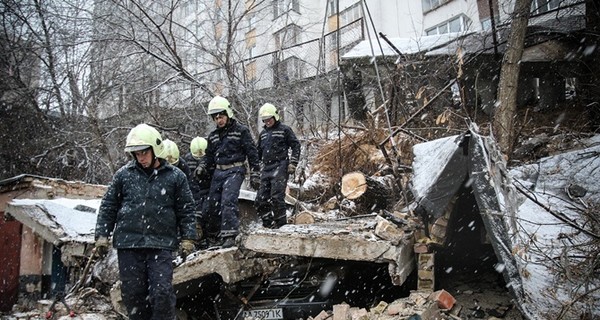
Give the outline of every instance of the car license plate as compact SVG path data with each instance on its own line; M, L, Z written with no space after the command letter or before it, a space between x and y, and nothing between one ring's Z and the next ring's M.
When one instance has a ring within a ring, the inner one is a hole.
M272 309L259 309L246 311L245 310L243 315L245 320L250 318L256 320L260 319L269 320L279 320L284 319L283 314L283 310L280 308L274 308Z

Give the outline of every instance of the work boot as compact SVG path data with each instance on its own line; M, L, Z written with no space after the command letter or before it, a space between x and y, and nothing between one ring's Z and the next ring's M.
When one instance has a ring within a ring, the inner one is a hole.
M231 236L223 238L223 241L221 245L222 248L228 248L232 247L236 245L235 238L234 236Z
M263 219L262 224L263 227L266 228L273 228L274 224L274 221L270 219Z
M202 238L201 240L197 241L196 245L199 251L200 250L204 250L210 247L209 239L207 238Z
M210 236L206 238L206 244L207 242L206 249L208 249L221 246L223 242L223 240L221 237L215 236Z
M287 224L287 216L285 210L282 211L275 215L272 229L277 229L281 227L286 224Z
M287 224L287 219L285 218L281 219L277 219L273 224L272 228L274 229L278 229L286 224Z
M268 228L272 228L274 224L274 222L272 216L272 212L268 212L268 213L260 215L262 222L263 227Z

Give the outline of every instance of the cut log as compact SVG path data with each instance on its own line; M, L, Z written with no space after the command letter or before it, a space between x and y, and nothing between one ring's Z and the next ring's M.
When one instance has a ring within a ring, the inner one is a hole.
M307 211L305 211L298 213L294 218L294 223L297 224L312 224L315 222L315 218L311 212Z
M341 193L345 198L353 201L356 206L354 214L365 214L382 209L386 208L389 203L391 192L391 187L372 178L366 176L361 172L356 171L347 174L342 177L341 188Z
M336 218L331 216L324 212L319 212L307 210L304 210L300 212L293 216L292 220L293 220L294 224L311 224L317 222L327 221L328 220Z
M360 172L352 172L347 174L342 177L342 182L341 191L342 195L348 199L353 200L358 198L364 194L367 190L366 176Z

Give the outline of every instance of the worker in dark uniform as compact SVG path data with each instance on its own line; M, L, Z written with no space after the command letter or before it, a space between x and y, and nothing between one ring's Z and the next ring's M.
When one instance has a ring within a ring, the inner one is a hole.
M264 124L263 130L260 133L257 150L262 164L262 169L260 175L260 183L255 202L255 207L262 220L264 227L271 228L279 228L287 223L285 199L285 195L289 174L294 174L299 161L301 146L296 136L290 127L280 122L280 117L275 106L269 103L265 103L259 110L259 115Z
M163 140L164 146L163 152L164 156L160 157L165 159L172 165L178 168L185 173L186 177L187 177L189 181L192 177L192 173L185 159L180 158L180 153L179 149L177 145L174 141L167 139Z
M197 246L201 249L204 249L208 247L206 232L204 228L208 220L206 216L202 214L202 207L208 195L211 183L212 173L207 170L202 173L201 177L194 174L190 181L190 187L196 204L195 213L196 211L197 229L199 242ZM184 157L191 171L195 172L200 162L202 162L204 157L207 146L207 140L202 137L195 137L190 143L190 151Z
M115 173L99 207L95 233L95 252L100 256L106 255L112 237L112 246L117 249L119 273L122 299L130 320L171 320L176 318L176 296L172 285L173 275L173 252L178 249L183 257L193 252L196 236L194 212L193 213L194 200L184 173L158 156L164 154L164 146L160 133L154 128L145 124L140 124L132 129L127 137L125 151L132 155L133 160L123 166Z
M258 153L248 127L237 122L233 117L233 113L228 100L217 95L209 102L208 113L216 124L216 129L208 135L208 144L204 160L198 166L195 172L197 177L201 177L206 171L214 170L208 197L203 206L203 212L209 221L205 227L209 240L217 238L211 245L219 245L223 247L230 247L235 245L235 238L239 233L239 214L238 199L241 186L246 174L245 162L247 158L253 179L257 178L260 171Z

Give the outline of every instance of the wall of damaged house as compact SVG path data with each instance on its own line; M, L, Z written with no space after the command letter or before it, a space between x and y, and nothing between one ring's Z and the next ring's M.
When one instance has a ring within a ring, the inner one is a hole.
M0 270L0 311L10 311L13 305L17 303L24 305L34 304L39 299L53 296L57 291L64 290L67 276L66 269L61 259L62 255L61 250L42 238L40 233L44 230L36 230L24 225L5 212L8 203L15 199L41 199L70 198L93 199L101 197L106 190L106 186L95 185L27 175L24 175L0 181L0 242L2 250L1 262L3 266ZM74 251L78 247L70 245L70 250Z
M44 280L44 268L43 261L45 257L44 254L45 241L36 235L33 230L25 226L23 226L21 237L20 264L19 273L19 301L35 301L41 299Z
M0 261L4 267L0 269L0 302L0 311L10 311L13 304L17 303L20 287L21 248L22 236L21 237L22 224L15 220L5 213L6 204L23 192L17 191L12 191L8 190L1 190L0 195L0 236L2 247L2 253Z
M371 110L375 110L381 103L380 84L389 100L387 107L391 125L400 125L426 104L426 111L434 111L437 115L447 108L459 109L463 104L470 113L480 110L490 115L494 109L502 61L501 53L497 57L490 48L487 53L475 52L463 52L461 57L454 53L455 49L445 49L447 54L416 54L406 55L396 60L389 57L378 59L378 73L371 61L360 58L346 60L343 68L345 83L349 84L346 89L351 89L349 96L362 98L348 100L351 110L360 109L364 104ZM577 76L582 73L581 59L575 59L573 55L577 50L576 36L566 40L547 40L531 36L530 45L524 50L519 77L517 105L523 107L534 107L539 111L565 102L568 96L572 97L577 89ZM456 85L451 83L457 79Z
M12 220L5 216L3 209L0 209L0 245L2 249L2 253L0 256L0 265L3 265L0 269L0 312L9 311L17 301L19 284L19 279L21 232L21 225L19 222ZM0 199L0 206L4 203Z

